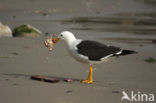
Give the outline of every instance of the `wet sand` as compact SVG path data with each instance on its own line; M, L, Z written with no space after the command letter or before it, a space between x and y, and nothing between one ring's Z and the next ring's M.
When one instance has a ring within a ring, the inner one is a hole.
M125 44L111 43L115 45L123 47L129 49L135 50L140 53L138 54L131 55L118 58L111 58L107 63L99 64L94 66L94 83L90 85L81 83L78 81L84 79L87 77L89 65L79 63L69 56L69 55L65 49L63 41L55 45L55 49L53 52L49 52L47 48L44 47L43 42L43 38L1 38L0 41L1 52L0 53L0 92L0 96L1 102L6 103L13 101L17 103L37 102L40 103L44 102L49 103L70 103L68 102L77 103L81 102L90 103L94 103L98 101L107 102L111 103L120 102L122 95L121 91L140 91L146 93L156 93L155 82L156 74L155 76L156 68L155 70L156 64L153 64L145 62L144 59L151 57L156 58L155 53L156 50L154 45L145 44L144 46L140 46L137 44ZM59 78L59 79L70 78L74 80L72 83L67 83L62 81L58 83L47 83L38 81L30 80L31 75L42 75ZM153 47L155 49L149 49Z
M57 0L53 1L48 1L36 0L32 1L16 0L6 0L4 1L0 1L0 21L9 25L12 29L17 26L24 23L30 24L41 30L44 34L41 38L0 38L0 102L5 103L15 102L16 103L69 103L94 103L98 102L115 103L121 103L122 91L129 93L132 91L144 93L152 93L156 95L156 63L149 63L144 60L150 57L155 58L156 44L151 41L156 39L155 22L155 0L120 0L116 1L108 0L104 2L100 0L96 1L92 0L78 1L69 0L69 3L65 0L61 2ZM90 85L81 83L78 81L84 79L87 77L89 66L86 64L82 64L74 60L66 51L64 42L62 41L55 45L53 53L48 51L43 44L45 38L45 34L56 33L59 33L64 30L69 30L75 33L76 37L84 39L90 39L100 41L100 42L117 46L127 49L134 50L138 52L137 54L116 58L112 58L107 62L102 64L94 65L94 83ZM68 83L61 81L58 83L47 83L38 81L30 80L31 75L41 75L59 78L59 79L70 78L75 81ZM123 103L129 103L126 99Z

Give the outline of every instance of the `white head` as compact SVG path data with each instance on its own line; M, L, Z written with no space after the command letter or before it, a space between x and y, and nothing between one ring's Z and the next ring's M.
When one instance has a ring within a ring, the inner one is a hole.
M54 43L56 41L57 43L58 39L66 40L64 41L68 44L69 44L75 40L76 40L76 39L73 33L72 33L68 31L64 31L60 33L57 38L54 38Z
M76 39L73 33L72 33L68 31L64 31L59 34L61 35L58 35L58 38L65 40L67 43L70 42L74 41L72 40L76 40Z

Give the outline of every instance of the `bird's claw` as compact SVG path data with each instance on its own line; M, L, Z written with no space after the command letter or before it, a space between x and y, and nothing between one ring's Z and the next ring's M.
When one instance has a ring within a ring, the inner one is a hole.
M82 83L92 84L94 82L91 80L86 79L88 80L81 80Z

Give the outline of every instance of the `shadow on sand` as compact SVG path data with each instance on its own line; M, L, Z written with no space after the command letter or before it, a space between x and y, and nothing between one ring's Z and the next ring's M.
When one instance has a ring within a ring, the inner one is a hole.
M9 74L2 74L4 75L16 78L29 78L31 80L30 78L32 78L30 77L35 75L25 74L21 74L15 73L11 73ZM58 79L62 81L63 81L68 78L65 77L61 77L55 76L46 76L45 74L46 77ZM71 78L72 80L77 82L81 80L75 78Z

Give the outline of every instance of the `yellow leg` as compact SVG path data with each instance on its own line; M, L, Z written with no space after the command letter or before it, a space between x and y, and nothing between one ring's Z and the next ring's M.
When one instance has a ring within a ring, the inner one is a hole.
M90 66L90 70L88 76L89 77L85 80L81 80L82 83L86 83L90 84L93 83L93 77L92 76L93 72L93 68L91 64Z

